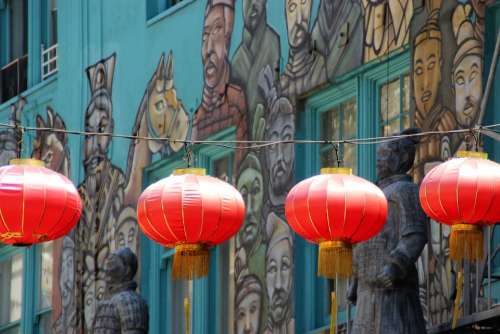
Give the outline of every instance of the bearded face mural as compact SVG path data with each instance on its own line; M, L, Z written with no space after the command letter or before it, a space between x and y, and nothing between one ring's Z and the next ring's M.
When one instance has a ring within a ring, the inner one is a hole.
M483 51L481 41L476 37L473 25L470 18L472 7L469 5L458 5L453 14L453 27L456 40L458 45L458 49L453 62L453 76L452 74L453 89L455 96L456 118L460 126L466 128L473 126L478 121L480 103L482 96L482 73L483 63L482 59Z

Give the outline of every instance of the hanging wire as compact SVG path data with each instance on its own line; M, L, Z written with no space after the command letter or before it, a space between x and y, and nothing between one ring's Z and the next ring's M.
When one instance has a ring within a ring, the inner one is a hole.
M21 131L44 131L56 133L62 133L81 136L100 136L134 140L161 141L174 144L181 143L191 145L211 145L231 149L256 149L265 148L273 145L294 144L323 144L338 145L342 144L361 145L371 145L384 143L403 138L420 137L425 137L440 134L464 134L472 132L477 133L481 133L485 130L500 133L500 123L475 127L471 129L461 129L441 131L440 130L420 132L419 133L360 138L329 140L312 140L308 139L300 140L278 140L274 141L258 140L199 140L181 139L163 138L133 135L114 134L107 132L94 132L71 130L60 129L45 127L22 126L17 124L0 123L0 128L18 129Z

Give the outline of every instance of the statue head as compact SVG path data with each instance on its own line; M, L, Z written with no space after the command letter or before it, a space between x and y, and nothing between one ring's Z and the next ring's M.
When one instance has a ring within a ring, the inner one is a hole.
M205 18L203 30L202 45L202 57L204 69L204 76L205 86L213 89L219 85L224 78L224 74L229 62L228 57L234 17L234 5L233 0L208 0L205 11Z
M236 319L235 323L236 329L236 334L257 334L260 329L260 323L263 300L262 296L263 292L262 284L257 276L252 274L248 274L237 284L237 293L235 298L236 310Z
M439 25L439 20L440 0L430 0L426 3L429 17L426 22L416 37L414 42L413 73L412 71L414 94L416 108L420 111L422 115L426 115L432 108L435 104L437 98L442 76L441 69L443 61L442 56L442 36Z
M285 6L286 20L289 44L292 49L297 49L305 46L308 42L310 37L309 32L309 25L312 1L310 0L285 0Z
M85 131L99 133L112 133L114 125L112 114L112 108L111 89L112 85L115 60L115 55L112 56L88 68L87 73L90 84L91 92L91 99L85 113ZM100 163L107 159L108 150L111 139L109 136L86 135L85 139L84 158L84 165L86 174L95 174Z
M243 0L244 25L247 30L251 32L255 32L255 31L260 24L265 24L266 6L267 0Z
M378 178L381 179L394 175L403 174L407 173L412 167L414 162L416 150L416 145L419 141L417 137L404 137L406 138L396 139L380 144L377 149L377 160L376 165ZM408 135L420 133L420 130L412 128L413 129L407 129L400 133L403 135Z
M130 248L126 247L115 250L109 255L104 263L104 267L106 286L106 290L112 293L118 290L117 288L124 286L134 280L138 265L136 256Z
M452 85L455 96L456 118L460 126L465 127L470 127L477 121L482 97L482 71L483 65L482 58L483 54L482 43L476 36L473 25L470 20L471 10L471 5L458 5L454 11L452 20L455 37L457 41L458 49L453 63Z
M291 232L286 223L273 213L267 217L266 228L269 240L266 251L266 283L269 311L269 316L273 324L283 324L289 315L289 309L292 296L293 280L293 237Z
M238 178L236 184L237 188L241 194L245 203L246 213L245 220L243 228L239 232L239 238L241 243L247 250L252 248L261 233L261 225L262 209L264 193L264 185L260 161L254 153L250 152L240 164Z

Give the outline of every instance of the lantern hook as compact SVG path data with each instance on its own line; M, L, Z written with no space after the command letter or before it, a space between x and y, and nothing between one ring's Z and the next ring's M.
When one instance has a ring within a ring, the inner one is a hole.
M189 145L186 143L184 147L185 148L185 152L184 159L182 160L186 161L187 167L188 168L190 168L192 164L193 156L193 152Z

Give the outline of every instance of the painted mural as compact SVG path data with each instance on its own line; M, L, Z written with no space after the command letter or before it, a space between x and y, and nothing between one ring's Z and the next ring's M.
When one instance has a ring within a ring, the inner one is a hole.
M409 43L410 25L413 15L413 0L361 0L364 16L364 61L367 62L389 53Z
M55 281L54 326L55 333L85 333L91 329L97 302L104 297L103 264L108 254L119 246L130 246L135 252L139 251L135 206L142 187L142 171L155 157L164 158L184 148L184 139L205 140L229 127L235 127L237 140L291 140L295 137L297 110L301 97L362 65L405 47L411 48L410 88L413 124L424 131L468 128L483 121L478 109L482 95L484 23L486 0L453 1L429 0L417 9L412 0L281 0L285 22L279 24L287 29L278 34L278 24L269 20L267 0L204 0L204 12L199 13L203 26L200 47L201 57L191 57L203 65L198 80L204 84L199 102L184 103L174 84L174 54L170 52L167 40L150 68L151 76L141 89L142 93L131 129L131 134L153 139L132 141L129 146L125 172L110 160L111 139L107 136L89 135L85 137L82 161L85 174L79 188L84 204L84 212L80 223L74 231L56 244L58 277ZM258 150L235 149L235 185L243 196L247 209L245 222L235 239L235 309L234 326L228 333L295 333L293 233L285 222L284 200L294 182L295 149L293 144L282 143ZM421 284L421 301L429 325L450 321L454 288L453 264L447 258L449 229L432 222L429 227L430 241L419 261ZM86 68L90 87L90 100L85 111L85 131L112 134L117 113L113 108L112 89L118 55L114 54ZM459 149L473 145L469 137L456 135L436 136L423 139L418 149L413 176L419 182L431 168L454 154ZM71 175L67 136L56 132L38 131L35 138L33 156L44 160L49 167L66 175ZM16 155L16 141L11 130L1 130L0 135L0 164ZM49 107L46 114L37 116L37 127L65 129L64 119ZM243 30L232 58L230 48L234 21L241 22ZM288 45L288 56L280 48L280 38L285 38ZM242 5L242 17L235 17L235 8ZM313 4L319 6L315 18Z

